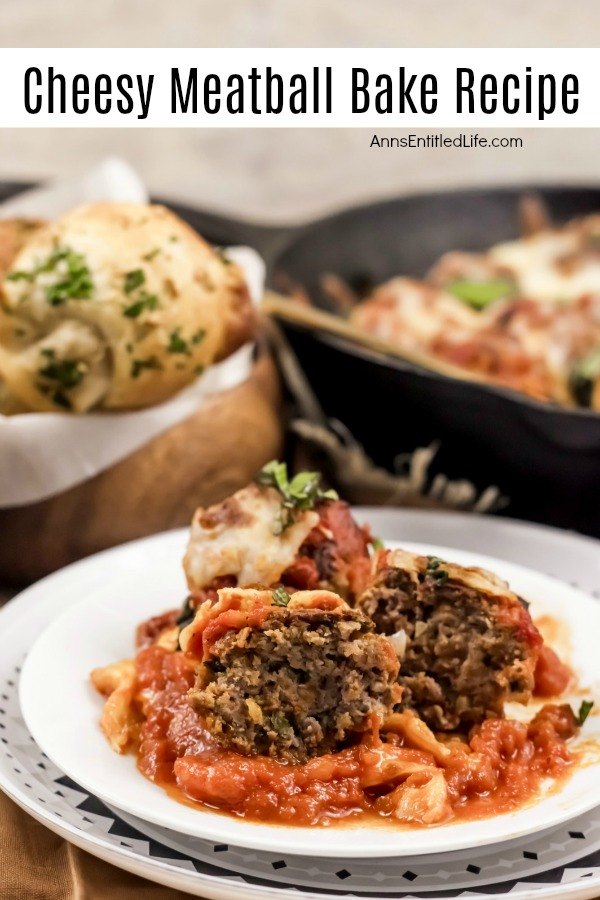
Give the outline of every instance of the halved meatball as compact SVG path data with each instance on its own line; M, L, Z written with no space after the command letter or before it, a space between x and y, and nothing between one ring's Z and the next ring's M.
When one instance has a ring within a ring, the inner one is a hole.
M298 592L291 596L281 587L275 591L228 589L219 590L217 603L205 602L199 609L194 620L181 634L181 648L201 661L196 684L190 693L191 704L204 719L210 731L223 746L246 755L261 754L296 762L340 748L389 713L401 694L396 681L400 664L388 639L375 633L373 625L361 612L351 609L338 595L324 591Z
M403 688L402 707L414 709L433 729L447 731L467 729L489 717L502 716L504 703L508 701L528 702L534 686L534 674L541 638L526 608L505 582L485 570L458 566L433 557L418 556L404 551L391 551L379 553L373 582L358 600L358 608L373 620L378 630L390 636L401 661L400 684Z

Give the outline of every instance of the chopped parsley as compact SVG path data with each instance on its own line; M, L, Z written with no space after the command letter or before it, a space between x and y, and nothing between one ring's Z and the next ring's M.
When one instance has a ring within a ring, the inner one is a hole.
M440 584L444 584L448 579L448 572L444 569L440 567L445 563L441 558L434 556L427 556L428 561L426 569L426 574Z
M64 408L65 409L72 409L72 404L68 397L60 390L56 390L52 396L52 399L55 404Z
M62 389L70 389L76 386L83 380L84 372L82 365L78 360L66 359L58 362L54 361L50 362L46 366L39 369L38 373L41 377L56 382Z
M7 280L14 281L18 281L23 280L33 282L38 275L42 273L54 271L59 262L73 252L65 248L61 249L57 249L42 263L35 267L30 271L15 271L7 276Z
M224 265L228 266L233 264L233 261L228 257L223 249L219 247L215 247L215 250L221 261Z
M55 351L51 348L43 348L39 353L50 361L44 366L38 370L38 375L46 381L51 383L53 392L51 396L53 403L66 409L72 409L72 404L66 392L80 384L84 377L85 369L80 361L69 359L55 361ZM47 384L40 384L40 389L45 393L49 393Z
M8 280L15 281L21 280L33 283L40 274L47 273L56 273L59 277L59 281L45 287L46 300L53 306L60 305L69 299L76 299L81 300L90 298L94 287L89 268L83 255L75 252L69 248L57 248L46 260L30 271L16 271L7 276Z
M277 606L283 607L287 607L291 599L290 594L281 586L273 590L273 604Z
M265 465L256 479L259 484L275 488L282 495L282 506L280 515L275 525L275 534L280 534L294 523L296 512L313 509L318 502L337 500L339 495L333 490L323 491L320 486L321 476L318 472L299 472L290 482L286 463L273 460Z
M138 378L144 370L160 370L162 367L160 362L156 356L152 356L145 359L136 359L132 360L131 371L131 377L134 379Z
M271 725L273 729L278 735L283 737L291 731L292 727L284 714L278 712L270 717Z
M379 538L374 536L371 540L371 544L372 544L374 550L377 551L383 549L384 549L385 546L383 541Z
M172 332L169 338L169 342L167 345L167 352L174 354L178 354L191 355L191 352L188 341L183 338L180 333L180 328L178 328Z
M583 726L589 715L591 711L594 706L594 701L584 700L581 704L576 718L579 726Z
M482 310L495 301L507 297L514 296L516 292L516 284L508 279L497 279L486 281L480 281L465 279L460 279L447 285L446 290L454 296L477 310Z
M195 609L191 602L192 599L189 595L184 602L182 607L176 620L176 624L181 629L192 622L195 616Z
M32 277L35 278L37 274L54 271L61 260L67 260L77 255L69 248L57 248L47 259L44 263L42 263L36 268L32 274Z
M204 666L213 674L217 674L221 672L225 671L225 665L217 659L209 659L204 662Z
M147 311L155 310L159 307L158 298L155 294L150 294L144 291L142 291L138 299L123 309L123 315L130 318L137 318L142 312Z
M205 370L205 366L201 364L198 364L194 369L194 373L199 376L203 374Z
M161 251L160 247L155 247L150 251L144 255L143 255L142 259L146 261L152 261Z
M136 269L125 273L123 289L125 293L129 294L145 283L146 278L143 269Z
M51 306L60 305L69 299L89 299L93 291L93 284L89 270L82 255L69 252L64 258L67 265L67 276L57 283L46 288L46 297Z
M19 281L34 281L34 274L29 272L23 271L16 271L5 276L7 280L16 282Z
M200 329L192 335L191 342L192 344L196 345L202 342L206 334L206 329Z

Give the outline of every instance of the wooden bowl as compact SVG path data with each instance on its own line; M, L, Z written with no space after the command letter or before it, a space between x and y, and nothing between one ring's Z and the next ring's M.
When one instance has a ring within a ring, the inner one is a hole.
M279 455L284 438L279 413L281 396L276 368L270 357L263 355L254 365L250 378L239 386L211 398L194 414L158 436L144 446L109 469L59 495L30 505L0 510L0 582L15 584L30 582L82 557L118 544L165 530L188 525L196 506L217 502L246 484L266 461Z

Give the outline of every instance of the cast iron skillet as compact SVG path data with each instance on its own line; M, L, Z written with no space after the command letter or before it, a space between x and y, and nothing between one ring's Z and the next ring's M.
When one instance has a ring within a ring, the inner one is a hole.
M438 441L439 447L434 470L455 479L464 477L480 490L495 484L508 501L503 513L600 536L600 414L545 405L511 391L443 376L370 350L345 339L285 324L286 332L327 414L343 422L376 462L392 470L397 456ZM316 305L327 310L328 301L319 288L319 275L333 272L358 288L379 283L396 274L422 275L443 252L453 249L478 250L517 235L517 207L523 188L482 191L465 191L408 197L351 209L304 228L277 257L273 265L274 281L284 277L306 288ZM557 189L532 188L543 198L556 221L600 210L600 189L575 188Z
M496 484L508 502L503 512L508 515L575 529L600 537L600 414L555 408L503 389L447 377L365 348L345 339L283 322L284 328L327 415L343 422L376 462L393 470L397 457L437 441L439 448L430 476L440 472L453 479L465 478L481 490ZM256 248L266 259L271 286L280 286L282 276L306 287L317 306L329 310L328 300L319 289L321 273L333 271L349 283L363 288L400 273L421 276L446 249L478 250L517 234L517 204L525 188L463 191L407 197L361 206L301 227L268 227L230 219L165 201L204 236L217 244L245 243ZM556 221L600 210L600 189L578 188L550 189L527 187L543 197ZM0 200L30 185L0 183Z

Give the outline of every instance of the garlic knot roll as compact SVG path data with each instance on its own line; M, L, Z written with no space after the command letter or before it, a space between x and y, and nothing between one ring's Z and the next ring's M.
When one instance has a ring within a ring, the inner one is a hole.
M0 373L9 389L28 410L40 411L108 409L113 410L144 407L164 401L194 380L207 366L231 352L251 336L253 316L247 287L239 267L217 252L182 220L161 205L99 203L79 208L35 231L16 255L3 278L0 290Z

